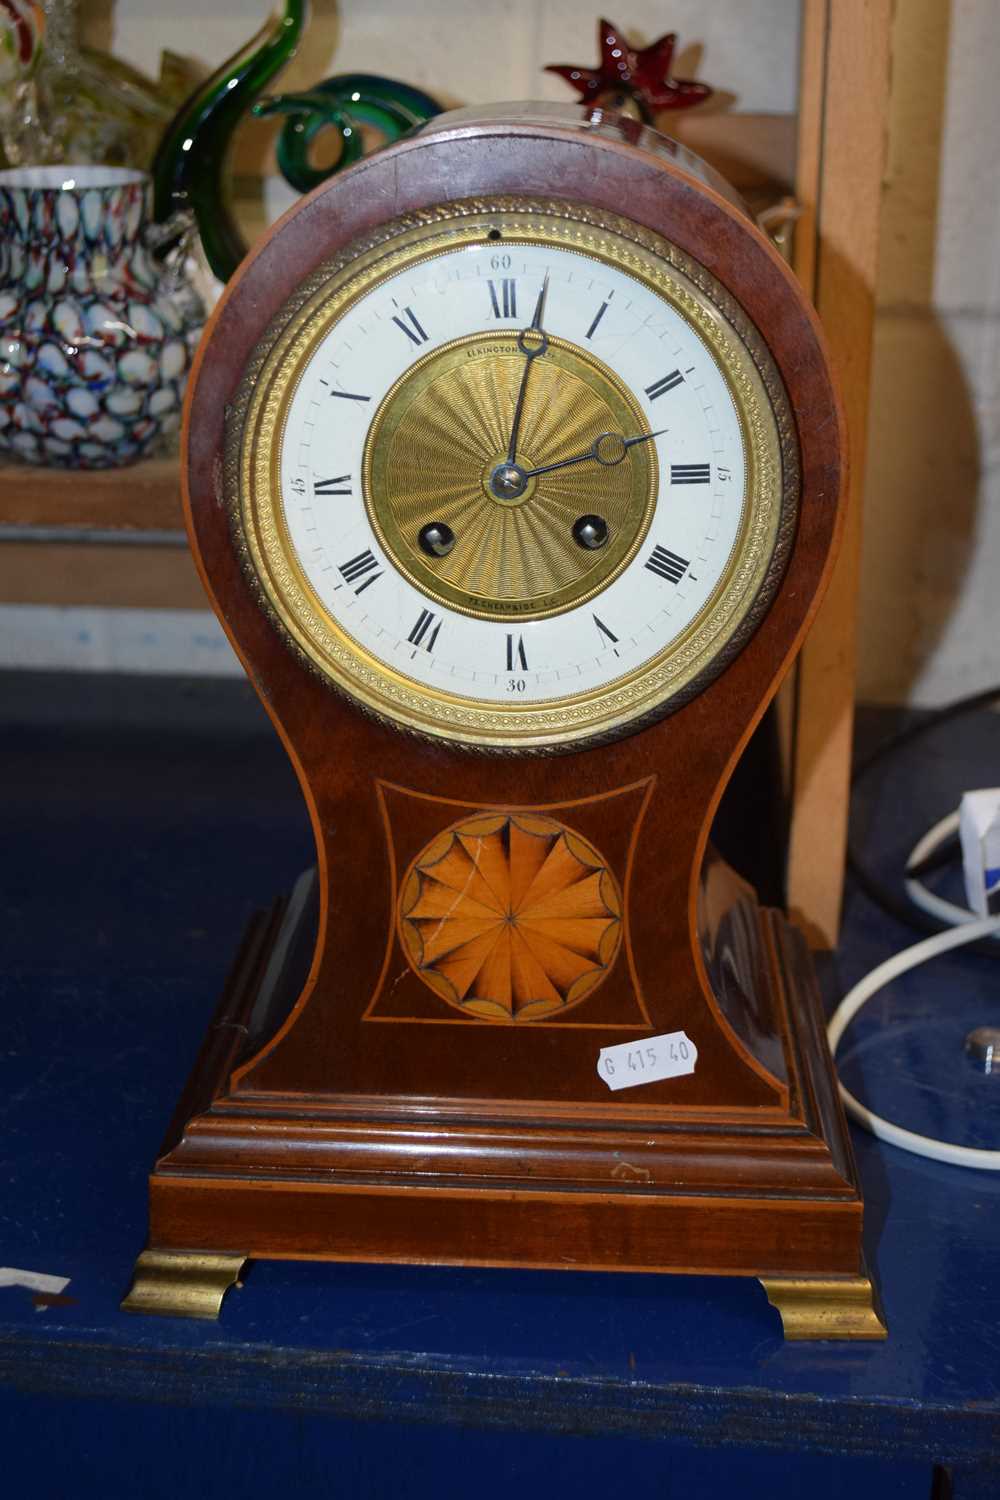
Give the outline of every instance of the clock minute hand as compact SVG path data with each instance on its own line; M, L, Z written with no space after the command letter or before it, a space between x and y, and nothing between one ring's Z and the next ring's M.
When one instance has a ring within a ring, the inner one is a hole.
M647 442L665 433L668 429L661 429L654 432L643 434L626 439L619 434L610 432L601 434L587 451L569 458L523 471L523 478L530 478L587 461L595 460L606 467L612 467L623 461L629 449L641 443ZM603 444L605 448L605 453L600 452Z
M517 345L526 359L517 398L506 458L507 465L514 465L522 411L532 361L547 350L548 339L540 324L550 275L546 272L536 305L531 325L528 329L522 329L517 336ZM536 335L539 342L534 347L527 342L530 335Z

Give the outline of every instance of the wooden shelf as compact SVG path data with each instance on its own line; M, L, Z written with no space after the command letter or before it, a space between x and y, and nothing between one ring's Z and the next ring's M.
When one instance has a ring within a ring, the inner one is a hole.
M3 527L63 528L67 533L91 529L104 532L167 532L184 530L177 457L150 459L124 468L92 471L76 471L20 465L0 466L0 535Z

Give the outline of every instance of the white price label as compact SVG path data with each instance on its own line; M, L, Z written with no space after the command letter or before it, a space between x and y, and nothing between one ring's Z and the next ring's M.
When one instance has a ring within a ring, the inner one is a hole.
M693 1074L699 1051L683 1030L650 1038L646 1041L627 1043L601 1048L597 1064L597 1071L602 1080L613 1091L691 1074Z

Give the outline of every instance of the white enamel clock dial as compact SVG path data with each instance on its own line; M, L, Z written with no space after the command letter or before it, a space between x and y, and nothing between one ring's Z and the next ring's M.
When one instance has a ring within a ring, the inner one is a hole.
M775 547L783 493L774 404L759 367L762 355L688 273L617 233L557 217L500 210L480 219L405 231L357 273L341 272L313 296L263 366L244 440L243 514L258 574L281 622L323 671L373 709L426 732L508 746L568 743L606 733L662 708L711 665L751 614Z

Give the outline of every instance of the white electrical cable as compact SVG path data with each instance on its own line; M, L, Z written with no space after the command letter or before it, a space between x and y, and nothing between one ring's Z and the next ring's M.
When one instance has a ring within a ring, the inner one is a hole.
M967 921L949 931L937 934L904 950L878 966L852 988L836 1010L828 1025L827 1033L831 1053L835 1058L838 1045L848 1025L866 1003L884 986L907 971L950 950L983 938L1000 935L1000 917ZM856 1121L875 1135L906 1151L955 1165L990 1170L1000 1170L1000 1151L965 1147L945 1142L909 1131L884 1119L862 1105L840 1082L839 1089L846 1110Z
M914 847L907 858L904 885L908 896L917 907L950 925L969 922L976 919L976 914L933 893L918 879L909 873L959 829L959 814L957 810L935 824Z
M949 925L966 924L979 920L978 914L945 899L932 892L917 878L908 873L904 883L907 894L916 906ZM906 860L906 872L912 870L959 830L961 816L957 810L942 819L929 830L914 847ZM993 935L1000 941L1000 932Z

